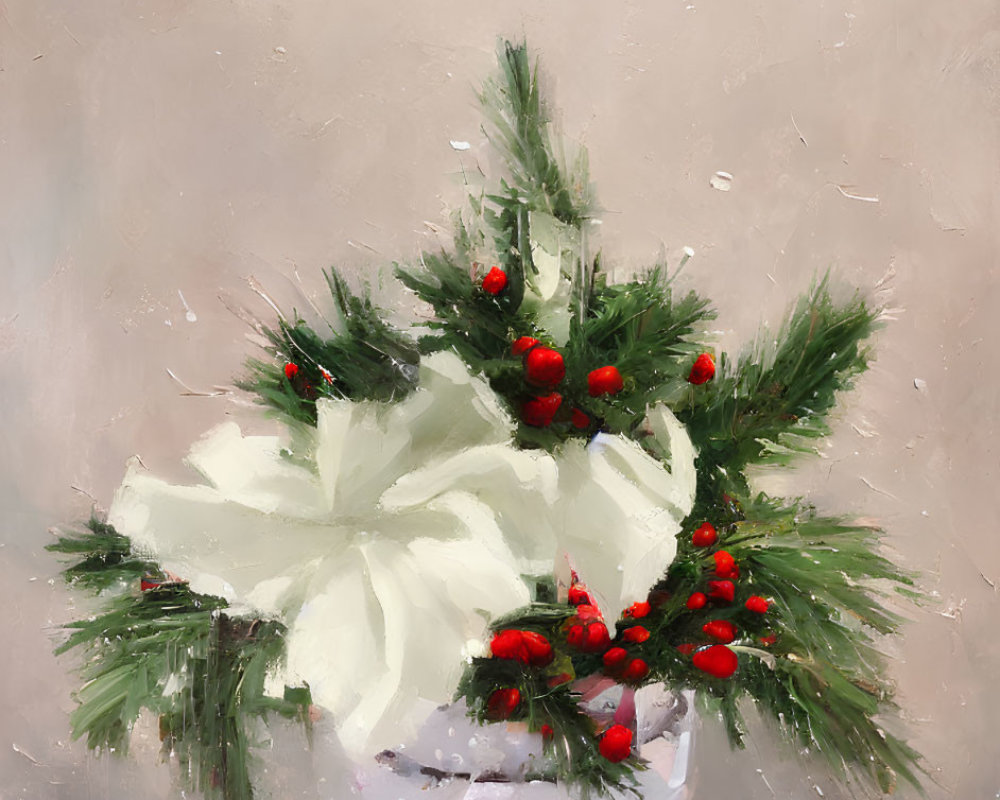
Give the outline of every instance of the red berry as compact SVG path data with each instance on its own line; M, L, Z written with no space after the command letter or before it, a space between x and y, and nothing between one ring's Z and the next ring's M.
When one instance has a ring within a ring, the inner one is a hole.
M651 606L649 602L643 601L635 603L623 612L623 617L637 619L645 617L651 612Z
M708 580L709 598L713 600L718 600L731 603L734 599L735 595L735 587L732 581L726 580Z
M583 625L579 624L574 624L569 627L566 634L566 639L568 644L575 647L580 647L583 642L585 634L585 629Z
M625 668L622 674L623 681L628 682L638 682L644 679L649 673L649 667L645 661L637 658L630 661Z
M736 654L729 648L724 645L718 644L693 653L693 663L695 667L717 678L728 678L735 672L738 666L738 660Z
M708 547L714 544L717 540L717 533L715 528L709 523L705 521L692 535L692 544L696 547Z
M696 645L689 643L678 645L676 649L683 655L690 655L696 649Z
M511 351L514 356L520 356L522 355L533 347L539 344L539 340L528 336L522 336L515 341L511 347Z
M491 650L494 656L501 659L514 660L530 666L546 666L553 661L554 655L551 646L545 637L532 631L526 631L509 629L498 632L491 641Z
M726 620L711 620L703 626L702 630L708 636L716 640L722 644L727 644L733 641L736 637L737 630L734 624Z
M752 596L746 601L745 606L749 611L761 614L766 613L769 607L768 601L762 597L754 595Z
M548 740L554 738L554 729L548 724L543 724L540 729L540 732L544 740Z
M562 396L557 393L553 393L543 397L533 398L525 402L522 409L522 418L526 424L537 427L546 427L551 423L562 402Z
M530 350L525 357L526 382L535 386L546 388L553 388L565 378L566 369L562 354L550 348L542 346L537 346Z
M593 397L616 394L622 390L623 386L623 380L617 368L613 366L607 366L591 371L588 375L588 393Z
M291 380L298 374L299 370L299 365L292 363L287 363L284 367L284 373L287 379Z
M690 610L697 610L703 608L707 602L707 596L701 592L695 592L687 599L686 607Z
M603 662L606 669L610 671L614 671L623 664L627 656L626 649L619 647L615 647L606 651L603 657Z
M483 279L482 284L483 290L492 295L497 295L506 287L508 280L506 273L495 265Z
M761 637L759 638L760 643L766 646L773 645L777 640L777 636L772 634L767 636Z
M491 652L496 658L515 660L526 662L527 658L527 651L525 647L522 631L509 629L497 632L491 642Z
M604 650L610 645L610 638L606 626L600 622L592 622L587 627L584 639L581 645L581 649L585 652L599 652Z
M622 639L626 642L631 643L641 643L647 641L651 635L648 629L642 626L634 626L625 630L622 635Z
M697 357L693 365L687 381L695 385L704 384L713 378L715 374L715 361L713 356L708 353L703 353Z
M632 732L627 728L619 724L615 724L606 731L599 741L599 751L603 757L612 762L617 763L627 759L631 753Z
M585 586L581 584L575 584L569 588L568 597L569 603L576 606L583 604L592 606L593 602Z
M522 631L524 645L528 656L527 662L530 666L541 667L546 666L552 662L554 658L553 650L547 638L533 631Z
M504 720L509 718L517 708L521 701L521 694L517 688L503 688L495 691L491 694L487 701L487 717L492 720Z
M582 411L574 408L571 414L571 419L573 426L579 429L584 429L590 426L591 422L590 417Z
M728 579L735 579L739 577L739 570L732 555L723 549L713 554L716 566L715 573L718 577Z

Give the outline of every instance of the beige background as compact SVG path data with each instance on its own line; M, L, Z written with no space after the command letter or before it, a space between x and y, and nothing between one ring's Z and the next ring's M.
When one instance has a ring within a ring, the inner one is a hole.
M95 761L68 740L69 663L50 656L55 626L76 614L44 547L48 527L86 516L91 500L107 505L129 455L137 451L154 471L176 477L188 443L226 414L254 415L224 398L182 397L167 368L198 390L229 382L253 348L219 295L269 320L270 311L246 288L252 274L285 304L293 305L295 268L307 293L324 302L319 270L332 264L362 276L435 245L433 230L462 199L462 170L492 170L472 90L492 70L495 36L526 33L541 57L562 130L590 148L593 175L606 210L601 241L607 260L624 271L647 265L662 251L674 263L685 244L697 251L682 280L717 300L722 343L739 343L762 319L777 323L788 302L828 265L843 284L893 289L878 296L900 311L877 339L878 362L844 403L830 447L784 486L826 509L879 518L903 564L922 571L935 598L888 648L911 739L925 754L937 780L931 798L992 798L1000 793L996 723L1000 549L997 544L997 209L1000 35L995 1L846 0L416 3L145 0L95 3L0 0L0 507L3 511L0 597L6 646L0 656L0 798L169 797L169 770L153 765L152 745L124 764ZM709 723L695 755L697 797L772 798L847 797L817 766L757 735L746 752L732 755ZM276 796L316 797L319 772L306 770ZM708 187L716 169L734 174L728 194ZM470 141L470 152L454 152L450 139ZM187 321L179 290L198 320Z

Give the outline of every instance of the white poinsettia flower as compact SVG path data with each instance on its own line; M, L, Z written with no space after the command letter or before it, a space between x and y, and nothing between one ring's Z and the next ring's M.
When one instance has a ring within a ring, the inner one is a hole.
M466 658L481 645L487 622L530 601L522 574L551 574L555 561L567 558L585 578L609 619L645 594L674 557L676 533L693 500L693 449L680 423L663 407L650 415L650 430L671 457L670 471L625 437L599 436L590 445L568 441L556 454L517 450L512 444L513 424L484 380L471 376L457 355L442 353L423 359L419 390L397 404L320 400L316 427L298 461L284 456L278 437L244 436L233 422L215 428L192 448L188 461L207 481L197 486L172 486L132 464L109 512L109 521L166 569L190 579L194 590L225 596L238 609L282 619L287 625L288 673L309 683L315 702L333 713L344 746L355 755L375 752L403 740L433 707L451 699Z

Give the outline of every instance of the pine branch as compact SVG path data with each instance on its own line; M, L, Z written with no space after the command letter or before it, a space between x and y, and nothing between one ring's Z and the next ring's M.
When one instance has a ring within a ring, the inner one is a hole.
M699 450L700 493L709 491L721 495L715 488L717 469L722 466L732 476L740 474L750 464L787 463L791 455L810 450L809 442L827 434L826 416L835 404L837 392L850 388L855 377L866 369L870 351L862 344L875 329L877 314L858 296L846 304L836 304L829 291L827 275L799 303L777 336L777 346L768 346L766 334L733 363L725 354L720 358L715 380L694 392L692 407L678 409L678 414Z
M380 312L367 296L353 294L342 277L335 270L325 273L339 319L340 331L331 330L332 336L321 336L299 317L292 322L279 320L278 328L264 330L270 342L270 362L252 358L247 362L251 375L236 385L257 395L257 400L288 420L316 424L316 400L320 397L390 402L406 396L416 386L418 357L416 345L404 334L394 329L382 319ZM293 376L286 375L285 366L290 363L298 368Z
M130 731L144 707L158 716L164 752L176 754L190 787L227 800L251 800L253 792L249 769L251 748L257 744L249 736L250 723L274 713L301 720L308 727L309 690L288 688L283 699L264 695L265 677L284 657L284 626L272 621L231 619L224 613L227 603L221 598L194 593L183 583L166 583L135 594L135 582L147 573L150 562L132 558L130 542L110 525L91 519L88 533L62 538L51 550L84 556L83 561L65 571L67 578L96 591L123 584L128 575L132 587L104 599L103 613L65 625L72 634L55 650L58 655L77 648L86 653L81 673L85 682L76 695L77 705L70 718L74 738L86 737L88 748L127 753Z

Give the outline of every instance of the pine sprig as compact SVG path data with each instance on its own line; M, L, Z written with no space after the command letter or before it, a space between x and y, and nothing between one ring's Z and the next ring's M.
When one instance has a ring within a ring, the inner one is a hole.
M76 695L77 707L69 716L74 738L86 737L88 748L122 754L127 752L131 730L143 708L157 715L164 753L174 753L180 764L186 785L207 795L232 800L251 800L253 792L250 770L253 725L273 713L302 721L308 727L309 689L287 688L283 698L268 697L264 691L266 677L284 658L284 626L274 621L234 619L225 614L227 604L222 598L194 593L183 583L165 583L137 593L137 581L148 573L163 575L154 564L132 556L130 541L107 524L92 518L87 533L64 537L49 549L84 557L82 561L64 570L66 579L96 591L118 587L118 593L103 597L103 611L98 615L66 624L71 635L56 650L57 655L80 649L85 655L81 673L84 683Z
M328 335L320 335L301 318L279 320L278 328L263 331L271 343L268 351L273 360L250 359L247 363L252 375L236 384L241 388L256 394L259 401L287 419L312 424L316 423L316 400L320 397L359 400L393 401L404 398L416 386L418 357L416 345L406 335L389 325L367 295L355 295L335 270L325 273L338 317L339 330L332 325ZM285 364L293 364L298 368L292 377L285 372Z
M836 303L829 289L829 276L823 278L801 299L771 346L765 334L735 361L722 354L715 380L693 393L691 406L676 411L699 450L699 497L704 499L706 493L722 496L717 481L719 466L731 476L739 475L748 465L767 463L786 464L793 454L810 451L810 442L829 433L825 416L834 407L837 392L850 388L855 377L866 369L870 354L864 342L874 330L878 314L859 295L846 303Z
M62 534L55 543L46 546L46 551L81 557L80 561L63 570L63 576L70 583L97 592L115 587L121 588L147 575L161 577L156 563L134 556L129 539L120 534L111 526L92 516L83 529Z

